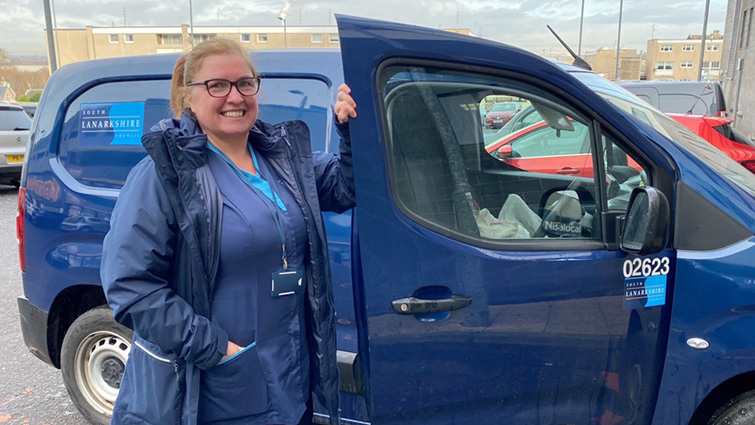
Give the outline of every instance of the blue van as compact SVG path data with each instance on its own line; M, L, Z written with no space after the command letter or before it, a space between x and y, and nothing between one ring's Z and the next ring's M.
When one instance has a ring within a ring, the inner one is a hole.
M588 71L553 63L519 49L485 40L431 29L339 16L340 51L259 51L252 56L263 76L259 119L271 122L300 118L311 128L313 149L334 151L337 145L330 106L341 81L351 85L360 116L351 122L357 206L351 213L326 216L336 302L343 424L705 424L754 423L755 407L755 176L683 127L619 87ZM61 370L73 403L94 423L107 423L130 347L131 332L113 321L98 280L102 243L119 190L130 168L145 155L139 137L168 113L170 75L177 55L98 60L64 66L48 82L34 123L19 194L18 228L24 293L18 301L25 342L33 354ZM541 119L511 134L508 149L487 151L479 107L491 98L510 98L537 110ZM317 423L327 423L327 416L316 413Z

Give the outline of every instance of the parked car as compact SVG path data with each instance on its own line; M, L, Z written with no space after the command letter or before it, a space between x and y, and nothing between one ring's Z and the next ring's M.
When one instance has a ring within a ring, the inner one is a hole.
M594 177L594 167L588 126L572 121L575 130L569 131L560 131L550 126L543 120L494 141L485 147L487 153L516 168L531 172L565 175L580 177ZM624 154L624 162L635 171L633 172L628 168L617 171L618 167L613 172L621 177L623 182L630 177L640 175L642 167ZM529 116L540 116L537 112Z
M499 102L494 105L485 117L485 127L490 128L500 128L512 119L513 116L521 110L520 104L515 102Z
M726 104L722 89L719 83L711 81L643 81L641 82L619 82L621 86L662 111L668 113L726 116Z
M664 112L670 114L685 114L726 118L726 103L721 86L717 82L665 81L648 81L644 82L632 82L620 83L622 87L633 93L643 100ZM738 143L755 146L755 142L744 134L731 126L732 119L728 122L716 125L713 127L728 139ZM715 144L713 140L708 140Z
M755 421L755 341L752 337L755 265L755 175L668 117L596 74L565 65L559 66L523 50L474 37L413 26L338 16L341 50L260 50L254 57L264 85L258 97L260 118L271 123L300 118L310 127L313 149L338 152L331 105L341 82L349 83L360 117L350 121L357 203L354 213L325 216L333 282L343 424L604 424L645 425L743 423ZM145 155L138 138L168 114L170 76L178 54L85 61L63 66L50 77L34 124L19 192L18 235L24 293L18 300L24 341L35 356L63 370L64 382L75 406L94 422L106 423L131 346L130 332L112 319L98 278L104 226L87 228L69 217L108 218L129 169ZM556 138L584 130L594 166L592 178L515 169L486 151L477 105L488 95L524 99L535 108ZM641 168L639 183L628 192L613 180L615 167L628 167L628 157ZM111 120L139 116L130 132L111 130ZM315 423L331 423L317 406Z
M9 184L19 186L24 157L29 137L29 130L31 126L31 120L20 106L15 105L5 102L0 102L0 157L2 160L0 163L0 183Z
M750 140L750 144L736 141L724 136L727 128L729 128L732 121L730 118L707 115L677 114L669 113L668 115L707 141L743 166L751 172L755 173L755 147Z
M485 134L485 139L487 145L497 140L500 140L511 133L540 122L542 122L542 118L535 108L530 105L519 112L508 122L496 132Z

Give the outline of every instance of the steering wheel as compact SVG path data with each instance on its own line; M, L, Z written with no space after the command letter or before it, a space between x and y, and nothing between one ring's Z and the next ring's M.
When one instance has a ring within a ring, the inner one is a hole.
M558 208L554 208L543 215L542 220L540 224L536 230L531 236L533 238L539 238L545 236L545 221L551 221L555 217L558 211ZM572 190L578 193L578 190L582 183L582 181L578 178L571 181L564 191Z

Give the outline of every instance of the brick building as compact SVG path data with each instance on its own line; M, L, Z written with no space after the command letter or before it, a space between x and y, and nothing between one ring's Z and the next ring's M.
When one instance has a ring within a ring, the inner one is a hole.
M690 35L685 39L652 39L647 41L647 52L645 68L645 73L647 80L657 80L680 81L688 80L697 81L700 68L700 50L702 46L702 35ZM718 81L721 74L721 64L723 45L723 35L716 31L706 37L703 65L702 80Z

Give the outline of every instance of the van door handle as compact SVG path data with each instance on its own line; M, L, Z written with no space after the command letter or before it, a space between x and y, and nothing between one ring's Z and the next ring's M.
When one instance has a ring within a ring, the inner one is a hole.
M570 167L564 167L564 168L557 170L556 173L562 175L575 175L579 173L579 169L574 168Z
M421 299L414 297L410 297L393 300L392 303L393 308L396 313L405 315L414 314L420 314L456 310L464 308L470 305L472 301L471 297L462 295L453 295L449 298L443 299Z

